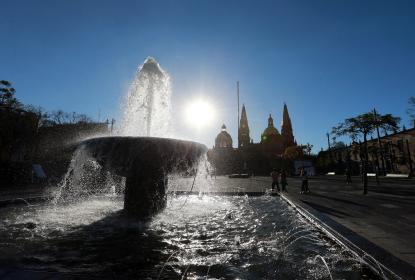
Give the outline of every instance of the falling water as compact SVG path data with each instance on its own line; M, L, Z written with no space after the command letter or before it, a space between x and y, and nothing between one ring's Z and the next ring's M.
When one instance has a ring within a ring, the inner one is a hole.
M100 194L102 195L119 193L124 188L125 178L115 175L104 169L92 158L90 156L86 150L81 145L74 153L67 171L55 193L52 200L52 204L57 204L63 201L68 202L73 202L78 201L81 199L86 199L92 196Z
M321 260L326 268L330 277L330 280L334 280L333 279L330 268L329 267L324 257L323 257L319 255L318 255L316 256L315 256L314 260L321 259Z
M123 106L124 115L120 129L119 134L123 136L146 136L167 137L170 133L170 115L171 94L170 77L160 66L158 62L153 57L148 57L145 61L139 68L136 77L131 85L127 96Z
M149 56L139 68L136 76L130 87L123 104L123 117L121 125L116 133L122 136L144 136L167 137L170 135L170 115L171 93L170 78L168 74L162 69L157 61ZM55 204L62 199L66 201L71 198L78 199L81 197L87 197L97 192L102 193L115 188L120 189L121 179L107 171L102 170L101 166L95 161L84 151L81 145L74 153L66 174L63 179L53 201Z

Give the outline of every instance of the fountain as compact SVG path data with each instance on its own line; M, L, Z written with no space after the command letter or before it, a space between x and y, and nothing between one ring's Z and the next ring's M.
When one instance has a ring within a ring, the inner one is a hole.
M201 144L193 142L152 136L167 136L170 130L169 122L170 118L170 87L169 76L160 66L155 59L149 57L139 69L137 76L130 89L126 101L123 122L119 132L123 136L102 137L89 139L80 143L79 149L86 153L91 158L97 162L103 169L116 175L126 177L124 201L124 208L126 212L139 218L147 218L163 209L166 203L166 190L168 181L167 176L173 173L185 172L193 168L198 163L201 156L207 152L207 148Z
M126 182L124 198L124 209L129 213L141 218L146 218L163 209L166 201L167 175L172 173L183 172L193 168L198 162L202 155L207 151L204 145L193 142L165 138L145 137L101 137L87 140L81 143L81 148L88 152L104 169L109 170L117 175L126 177Z
M206 188L209 181L204 164L206 147L199 143L160 137L169 135L168 117L170 100L169 78L154 59L148 58L141 67L126 99L124 120L116 136L99 137L86 140L80 143L57 195L53 203L43 203L9 207L0 212L0 278L19 279L192 279L375 279L354 255L328 238L317 228L311 225L281 199L268 195L258 197L238 196L228 197L209 195L177 195L170 193L166 200L166 186L192 189L197 184L197 189ZM107 181L123 183L125 177L125 197L109 192L96 192L106 187ZM238 189L237 181L227 180L227 187Z

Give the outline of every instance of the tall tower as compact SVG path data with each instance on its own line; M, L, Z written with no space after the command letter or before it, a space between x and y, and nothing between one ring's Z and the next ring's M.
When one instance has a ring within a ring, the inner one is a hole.
M250 144L250 140L249 129L246 111L244 104L243 103L242 109L241 116L239 124L238 137L239 148L242 147L244 147Z
M284 102L283 117L283 119L281 129L281 133L283 137L285 147L287 147L295 145L291 120L289 115L287 106Z

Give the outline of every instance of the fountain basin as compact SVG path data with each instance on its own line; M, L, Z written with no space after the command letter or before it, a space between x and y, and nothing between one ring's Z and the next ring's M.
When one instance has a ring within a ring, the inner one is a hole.
M105 169L117 175L126 177L126 183L124 203L124 208L126 212L140 218L146 218L160 211L165 207L166 201L167 175L174 173L179 173L188 172L195 169L201 157L206 153L207 149L205 145L196 142L165 138L149 137L103 137L90 139L82 142L81 147Z
M232 197L190 195L170 197L166 210L155 216L150 223L141 223L120 213L124 202L118 197L93 197L70 204L49 205L41 204L30 207L10 207L0 212L0 251L0 275L10 279L71 279L75 278L90 279L208 279L314 279L323 280L330 279L328 270L318 255L324 258L329 265L333 279L382 279L373 276L350 254L301 217L295 210L279 198L267 196L255 197L236 196ZM40 277L37 273L53 272L54 274ZM37 226L33 229L29 228L30 223ZM186 178L189 185L193 178ZM229 184L234 184L234 180L228 179Z

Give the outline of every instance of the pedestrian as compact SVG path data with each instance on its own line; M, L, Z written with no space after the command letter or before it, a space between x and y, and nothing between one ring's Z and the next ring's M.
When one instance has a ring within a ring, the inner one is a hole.
M276 185L276 187L278 192L280 191L279 186L278 177L279 175L276 169L274 168L270 175L271 175L272 179L272 189L273 191Z
M346 168L346 182L347 184L351 184L352 183L351 172L350 168L348 168L350 167Z
M284 169L282 169L281 172L280 179L282 190L282 191L286 192L287 190L286 191L287 181L287 175Z
M376 165L375 168L375 175L377 186L381 185L380 184L379 179L379 175L378 177L379 173L379 169Z
M308 179L306 170L303 168L302 168L300 173L300 177L302 178L301 194L308 193L310 192L308 184Z

